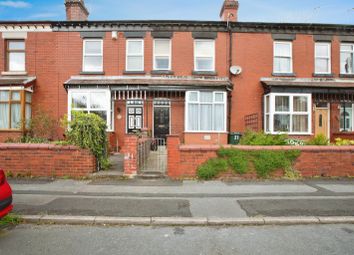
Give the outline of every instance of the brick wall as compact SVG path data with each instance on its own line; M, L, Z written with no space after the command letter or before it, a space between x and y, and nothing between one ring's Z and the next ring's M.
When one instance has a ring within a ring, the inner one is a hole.
M354 176L354 146L308 146L301 147L279 146L274 146L270 147L260 146L235 146L235 148L247 151L256 150L291 150L296 149L301 150L301 154L295 163L294 168L299 171L300 171L303 177L327 176L336 177ZM181 145L178 136L168 136L168 174L170 178L176 178L195 177L197 168L200 165L209 159L217 157L216 151L221 147L217 145Z
M124 141L124 147L122 151L124 155L124 174L127 176L133 176L137 174L138 170L138 137L135 135L126 135Z
M96 159L89 151L80 149L74 146L61 146L46 144L0 144L0 168L15 175L27 175L39 177L49 177L54 176L61 177L65 176L76 177L83 177L96 171Z

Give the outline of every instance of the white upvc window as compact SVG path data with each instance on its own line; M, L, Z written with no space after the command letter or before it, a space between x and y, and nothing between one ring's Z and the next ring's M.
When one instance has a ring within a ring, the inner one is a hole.
M293 69L292 48L292 42L277 41L275 42L274 43L274 55L273 72L276 73L282 74L283 73L293 73Z
M112 111L111 94L110 90L102 89L82 90L84 89L70 89L68 92L68 118L70 122L71 116L72 111L81 111L85 113L91 113L95 114L99 116L106 121L107 125L107 131L112 131L113 127L112 122Z
M340 131L353 131L354 123L354 118L353 120L354 112L354 104L348 103L342 103L340 106Z
M330 74L331 72L331 43L315 43L315 74Z
M276 134L283 133L291 134L296 135L310 135L312 131L311 130L311 106L312 102L311 98L311 94L298 94L276 93L271 93L264 96L264 120L265 126L264 128L266 133Z
M226 92L208 91L189 91L186 93L185 126L185 132L226 132L226 124L227 104L226 102L227 96Z
M354 44L341 44L340 53L340 70L341 74L354 74Z
M199 71L214 72L215 70L215 40L195 40L194 43L194 69L195 71Z
M7 41L6 49L7 53L6 67L7 71L12 72L24 72L26 68L26 58L25 41L23 40L7 40L6 43Z
M153 49L154 53L153 62L153 66L154 70L171 70L171 40L169 39L155 39L154 42L154 47Z
M126 71L144 71L144 40L142 39L130 39L126 41Z
M83 72L103 72L103 40L101 39L85 39L83 43Z

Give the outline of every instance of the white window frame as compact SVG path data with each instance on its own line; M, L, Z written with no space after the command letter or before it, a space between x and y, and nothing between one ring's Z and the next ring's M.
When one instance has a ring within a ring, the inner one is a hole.
M187 91L186 93L185 106L185 132L192 133L223 133L227 132L227 93L223 91ZM224 129L222 130L216 131L214 127L213 126L213 130L201 130L200 128L201 120L200 107L198 107L198 126L198 130L189 130L188 127L189 126L188 119L189 106L190 102L192 104L198 104L198 106L202 105L203 104L208 104L208 105L212 104L212 114L213 118L212 119L214 125L214 106L219 104L223 104L224 106L225 119L224 120ZM202 92L212 92L213 94L213 102L211 103L204 103L200 102L200 93ZM195 92L199 95L197 101L189 101L189 96L191 93L195 93ZM219 93L223 93L223 102L216 102L215 99L215 95Z
M131 72L142 72L145 70L144 55L145 51L144 44L144 39L127 39L126 42L126 71ZM141 57L142 59L142 69L129 69L128 64L128 58L131 57ZM129 51L129 47L128 46L130 42L141 42L142 44L142 52L137 54L131 54L127 51Z
M353 64L353 68L352 73L343 73L342 71L342 67L341 65L342 61L341 57L342 53L348 53L348 52L353 54L353 60L354 58L354 43L341 43L340 46L340 74L347 75L353 75L354 73L354 62ZM343 50L342 51L342 46L351 46L351 51Z
M270 96L269 97L269 131L264 130L265 133L274 134L278 134L301 135L312 135L312 94L294 93L270 93L264 96L264 112L266 108L266 97ZM274 115L277 114L290 115L290 132L274 132ZM293 126L293 115L308 115L308 132L292 132ZM289 96L289 112L279 112L275 111L275 96ZM293 98L298 96L307 98L307 112L294 112L293 107ZM266 113L264 113L264 123L266 123Z
M113 112L112 106L111 91L107 89L69 89L68 92L68 120L71 121L72 113L72 111L85 111L89 113L92 111L106 111L107 117L107 132L111 132L114 128L114 127L113 123L111 126L112 115L113 117L112 110ZM103 91L106 95L106 99L105 106L104 108L91 109L90 106L90 94L93 93L102 93ZM72 95L75 93L86 94L87 98L87 107L85 108L72 108Z
M104 57L103 48L103 39L84 39L83 42L83 53L82 68L83 72L103 72L103 55ZM101 57L101 61L100 66L96 69L98 70L87 70L86 68L85 57ZM101 54L86 54L86 43L88 42L100 42L101 46Z
M291 41L274 41L273 46L273 73L278 74L286 74L293 73L293 42ZM283 72L276 70L275 69L275 59L278 58L290 58L290 70L286 71L287 72ZM276 56L276 45L278 45L279 44L290 45L290 56Z
M332 70L331 63L331 45L333 44L329 43L323 42L317 42L319 43L315 43L315 64L314 68L315 70L315 74L331 74L331 68ZM316 70L316 63L318 59L324 59L328 61L328 71L326 72L320 72ZM317 50L317 46L327 46L328 56L318 56Z
M340 123L340 132L351 132L354 131L354 104L352 104L352 126L351 130L347 129L344 131L343 127L342 129L341 126L341 114L342 104L340 104L340 115L339 119Z
M194 42L194 70L197 72L215 72L215 57L216 53L215 46L215 40L211 39L195 39ZM196 49L197 48L196 46L198 42L212 42L213 46L213 50L211 55L205 56L197 56ZM212 68L208 70L206 69L198 69L197 66L197 58L212 58Z
M172 70L172 60L171 62L172 56L172 40L170 39L154 39L153 46L153 69L159 71L168 71ZM160 54L156 54L156 43L157 41L161 41L168 42L169 44L169 53L168 55ZM156 63L156 58L159 57L168 57L169 59L169 65L167 69L165 68L157 68Z

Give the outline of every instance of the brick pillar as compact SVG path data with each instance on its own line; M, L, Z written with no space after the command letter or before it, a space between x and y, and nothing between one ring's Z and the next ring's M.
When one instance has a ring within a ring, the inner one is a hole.
M126 135L124 141L124 147L122 151L123 151L124 157L124 175L131 177L135 176L137 174L138 168L138 137L135 135Z
M178 135L169 135L167 138L167 151L168 155L167 160L167 173L170 178L175 178L180 177L180 169L179 171L180 163L180 152L179 148L180 144L180 139Z

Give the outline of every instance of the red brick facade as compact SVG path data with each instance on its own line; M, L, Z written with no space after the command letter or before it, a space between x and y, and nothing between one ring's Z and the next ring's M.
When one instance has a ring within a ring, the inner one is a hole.
M43 144L39 145L35 144L0 144L0 164L1 168L15 176L54 177L73 177L75 178L84 177L96 171L96 159L89 151L80 149L73 146L62 146Z

